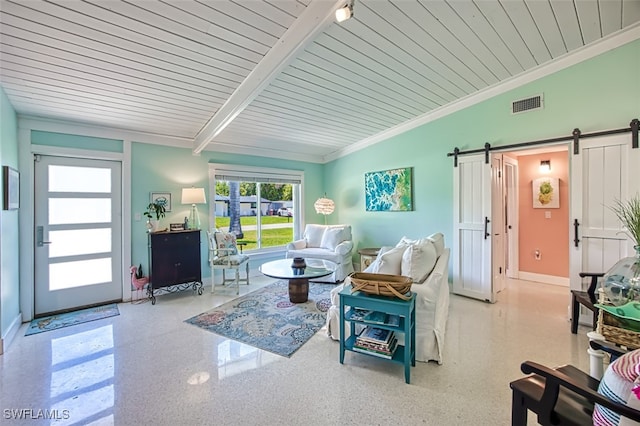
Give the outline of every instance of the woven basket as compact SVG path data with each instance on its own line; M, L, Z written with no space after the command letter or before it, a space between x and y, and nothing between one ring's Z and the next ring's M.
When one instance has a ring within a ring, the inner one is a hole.
M619 320L613 315L600 308L598 318L598 332L604 337L606 341L614 343L625 347L630 350L636 349L640 348L640 333L628 329L622 328Z
M392 297L396 297L408 301L411 297L406 295L410 290L413 280L409 277L396 275L369 273L355 272L350 275L352 286L351 292L360 291L370 294Z

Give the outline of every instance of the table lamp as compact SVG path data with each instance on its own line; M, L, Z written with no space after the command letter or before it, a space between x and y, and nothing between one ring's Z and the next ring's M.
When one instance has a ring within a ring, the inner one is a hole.
M191 210L189 220L189 229L200 229L200 220L199 215L196 204L205 204L206 200L204 188L197 188L194 187L190 188L182 188L182 204L191 204Z

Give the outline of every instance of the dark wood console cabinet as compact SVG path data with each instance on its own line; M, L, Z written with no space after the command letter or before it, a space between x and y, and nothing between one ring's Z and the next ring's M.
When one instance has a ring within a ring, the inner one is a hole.
M154 290L161 289L168 292L178 291L191 287L201 295L202 291L201 264L200 230L187 230L185 231L161 232L149 234L150 282L148 289L148 295L154 305L155 303Z

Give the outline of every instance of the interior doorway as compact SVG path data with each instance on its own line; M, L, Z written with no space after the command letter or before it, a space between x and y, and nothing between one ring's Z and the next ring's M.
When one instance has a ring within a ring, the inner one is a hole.
M569 288L569 188L570 182L568 145L564 144L502 153L503 193L498 195L501 201L501 212L504 212L504 231L500 234L503 256L502 262L505 272L505 278L526 280L561 286ZM540 195L540 183L549 181L553 183L553 203L542 204L538 199ZM550 169L541 170L541 163L544 167L550 164Z

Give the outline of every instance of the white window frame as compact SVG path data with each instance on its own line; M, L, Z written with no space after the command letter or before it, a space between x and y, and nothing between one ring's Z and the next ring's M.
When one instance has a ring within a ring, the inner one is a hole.
M301 238L302 232L302 227L305 222L304 217L304 195L304 171L298 170L269 168L231 164L209 163L209 193L213 201L209 203L209 217L214 218L215 212L216 176L222 177L226 180L251 181L266 183L274 182L281 183L289 183L294 184L293 189L293 208L295 213L293 231L293 240L297 240ZM255 250L256 253L260 253L274 251L282 251L285 246L277 246ZM215 221L210 224L211 231L215 228Z

